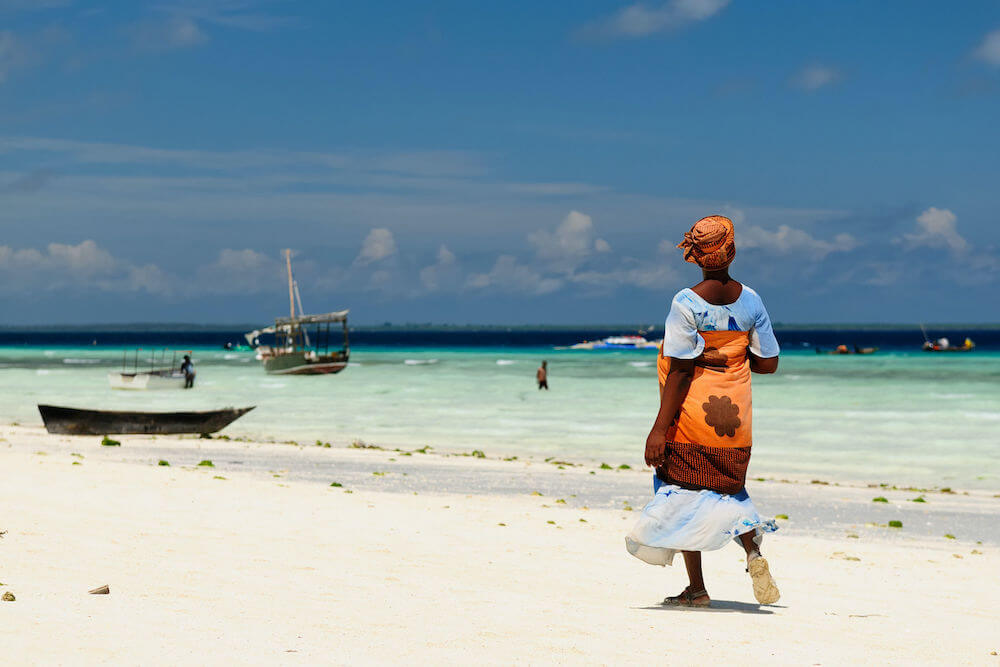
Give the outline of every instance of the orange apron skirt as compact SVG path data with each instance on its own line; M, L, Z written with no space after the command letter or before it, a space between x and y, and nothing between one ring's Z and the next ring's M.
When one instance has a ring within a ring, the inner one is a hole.
M706 352L717 351L726 357L725 368L695 367L690 385L677 417L668 430L667 464L657 469L657 475L665 482L691 489L707 489L731 495L743 490L752 444L751 374L747 348L749 344L749 332L731 331L701 331ZM670 358L662 356L662 350L658 357L658 373L661 393L670 367Z

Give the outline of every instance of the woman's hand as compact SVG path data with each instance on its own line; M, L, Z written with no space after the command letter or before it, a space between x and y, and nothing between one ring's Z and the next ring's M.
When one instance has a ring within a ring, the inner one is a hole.
M694 360L695 365L701 367L715 369L722 369L727 366L728 357L716 348L705 348L702 354Z
M666 461L666 449L667 437L665 432L660 431L654 427L649 434L647 438L645 452L645 463L649 466L656 468L665 465Z

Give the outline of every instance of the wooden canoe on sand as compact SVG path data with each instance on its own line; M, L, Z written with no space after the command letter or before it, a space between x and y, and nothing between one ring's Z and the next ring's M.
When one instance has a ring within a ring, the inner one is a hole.
M128 434L206 434L218 431L256 407L238 408L227 408L213 411L191 412L149 412L89 410L39 404L38 408L47 431L53 434L87 435Z

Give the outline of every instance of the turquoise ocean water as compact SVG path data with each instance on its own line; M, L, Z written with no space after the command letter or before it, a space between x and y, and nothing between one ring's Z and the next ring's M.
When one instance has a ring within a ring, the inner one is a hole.
M550 347L436 347L356 345L349 368L335 377L283 377L266 375L251 353L195 347L198 378L194 391L112 392L105 375L121 366L122 347L38 346L0 346L0 422L41 425L36 403L107 409L171 410L256 405L257 409L225 430L228 435L309 443L318 439L342 446L356 439L385 446L413 448L429 445L439 450L463 452L479 449L490 455L528 455L641 466L645 437L657 407L655 351L586 352L554 350ZM1000 353L928 354L916 350L841 357L785 350L778 375L754 377L754 450L751 475L1000 490ZM542 358L549 361L551 391L538 392L533 375Z

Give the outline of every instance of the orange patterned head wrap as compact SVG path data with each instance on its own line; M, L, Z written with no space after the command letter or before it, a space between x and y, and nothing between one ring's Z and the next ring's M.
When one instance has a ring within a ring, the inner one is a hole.
M689 232L685 233L684 239L677 247L683 249L685 261L697 264L705 270L719 270L728 266L736 256L735 239L733 222L728 218L723 216L714 215L703 218L694 224Z

